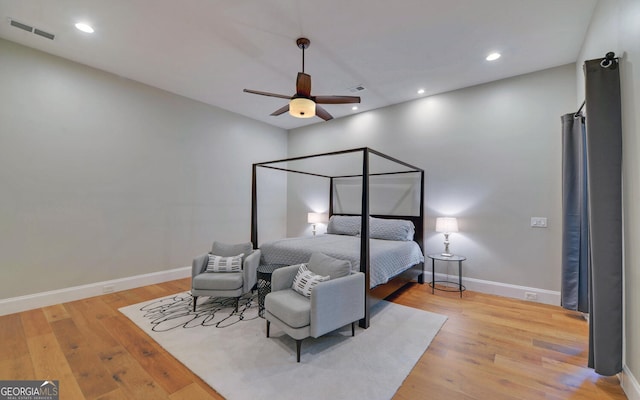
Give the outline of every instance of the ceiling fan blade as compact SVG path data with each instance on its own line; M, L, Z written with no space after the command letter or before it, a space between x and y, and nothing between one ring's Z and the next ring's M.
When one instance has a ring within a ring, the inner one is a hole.
M296 95L304 97L310 97L311 89L311 76L305 73L299 72L297 76L296 87Z
M356 103L360 103L360 97L356 96L316 96L312 98L316 103L321 104L339 104Z
M293 97L284 95L267 92L244 89L243 91L247 93L255 94L260 95L272 97L274 97L286 99L290 99Z
M289 104L286 104L286 105L270 114L272 116L277 116L289 111Z
M316 115L326 121L333 119L333 118L325 109L320 106L316 104Z

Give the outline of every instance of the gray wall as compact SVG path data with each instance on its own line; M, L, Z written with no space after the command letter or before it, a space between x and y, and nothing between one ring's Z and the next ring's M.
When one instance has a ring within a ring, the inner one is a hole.
M561 219L561 115L576 110L575 68L573 64L417 100L295 130L289 131L289 156L367 146L425 169L426 179L426 253L441 252L443 236L434 232L436 216L454 216L459 218L460 233L451 235L451 251L468 256L464 273L466 277L557 291L560 286ZM303 178L289 179L287 232L290 237L309 231L304 215L313 208L326 209L326 193L318 183L311 183L315 190L309 192ZM530 228L532 216L548 217L548 229Z
M578 72L577 77L578 99L580 103L584 98L584 76L582 72L582 65L585 60L603 57L607 52L612 51L622 58L620 68L621 77L623 141L623 197L624 229L624 282L625 332L624 339L626 372L632 374L636 380L640 378L640 290L640 245L640 205L638 201L640 197L640 128L638 121L640 110L640 2L636 0L600 0L596 7L589 30L577 63Z
M208 250L213 239L232 241L249 240L251 163L285 157L287 145L286 131L219 109L0 39L0 271L0 298L7 298L190 265L193 257ZM262 238L279 238L285 234L286 205L284 196L262 196L263 221ZM286 179L266 176L268 184L286 191Z

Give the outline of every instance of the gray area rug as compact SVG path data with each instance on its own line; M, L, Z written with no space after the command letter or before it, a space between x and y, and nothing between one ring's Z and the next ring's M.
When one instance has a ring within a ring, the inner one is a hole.
M225 299L200 299L196 313L192 312L192 296L187 292L122 308L122 312L164 348L228 400L279 399L390 399L427 348L446 320L445 316L415 309L384 301L375 306L369 329L356 328L356 335L352 338L350 326L315 339L305 339L302 344L301 363L296 363L295 341L272 324L270 338L266 338L265 320L259 317L255 297L247 296L241 299L238 313L233 313L233 301Z

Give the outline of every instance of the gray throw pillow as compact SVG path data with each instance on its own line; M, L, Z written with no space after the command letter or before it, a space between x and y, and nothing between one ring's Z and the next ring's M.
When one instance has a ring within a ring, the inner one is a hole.
M322 253L313 253L310 258L308 265L309 270L318 275L325 276L330 276L330 280L349 275L351 270L351 263L347 260L342 260L331 257Z
M407 220L372 218L370 220L370 239L378 239L398 241L409 241L413 240L415 229L413 222Z
M349 216L333 215L330 219L327 228L327 234L334 234L356 236L360 233L361 224L362 220L360 216Z
M216 241L214 241L212 247L211 254L218 255L216 256L230 257L239 255L244 253L243 261L253 250L253 246L251 242L244 243L238 244L228 244Z

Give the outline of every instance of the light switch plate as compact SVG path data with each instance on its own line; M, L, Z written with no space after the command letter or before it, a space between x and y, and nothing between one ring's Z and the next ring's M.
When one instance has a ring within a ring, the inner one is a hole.
M531 227L540 228L547 228L547 218L545 217L531 217Z

